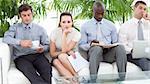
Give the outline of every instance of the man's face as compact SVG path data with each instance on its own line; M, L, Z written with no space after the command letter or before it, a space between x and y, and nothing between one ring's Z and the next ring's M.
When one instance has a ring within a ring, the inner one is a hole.
M94 16L97 21L101 21L104 15L104 8L101 6L97 6L99 7L95 7L94 6L93 11Z
M26 10L28 11L23 11L20 13L20 17L21 17L23 23L26 24L30 24L32 20L33 16L33 12L32 14L31 10Z
M146 5L139 3L140 4L136 7L134 7L134 16L139 19L141 19L146 11L146 7L148 7Z

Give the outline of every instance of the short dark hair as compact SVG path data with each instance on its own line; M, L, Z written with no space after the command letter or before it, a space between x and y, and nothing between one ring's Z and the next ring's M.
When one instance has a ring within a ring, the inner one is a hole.
M105 10L104 4L100 1L95 1L93 5L93 9L94 11L94 7L101 7Z
M72 13L67 12L63 12L62 14L61 12L59 23L58 27L62 26L60 24L62 17L63 16L70 16L72 20L73 23L73 18L71 14ZM74 25L71 26L74 27Z
M31 10L32 13L32 7L30 5L26 4L22 4L19 8L18 10L19 14L23 11Z
M135 7L136 7L140 4L148 5L143 1L137 1L134 6Z

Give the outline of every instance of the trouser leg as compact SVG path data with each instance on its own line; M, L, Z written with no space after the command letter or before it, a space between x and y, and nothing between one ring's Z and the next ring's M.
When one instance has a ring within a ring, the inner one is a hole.
M94 77L92 77L92 79L96 79L97 78L96 74L97 75L98 70L100 62L103 60L103 49L101 47L97 46L94 46L90 48L88 53L89 59L89 64L90 62L89 67L90 71L90 75ZM95 76L93 76L94 74Z
M17 70L18 69L28 78L31 83L32 84L49 84L45 82L36 72L36 70L32 63L33 59L34 61L34 56L21 56L17 58L14 60ZM27 58L32 58L29 60L25 58Z
M41 77L49 84L51 84L51 79L52 73L51 72L52 70L51 65L46 57L45 57L43 53L38 55L37 54L36 58L33 63Z
M124 48L124 47L125 46L119 45L115 47L116 53L116 61L118 69L120 79L123 80L125 79L126 71L127 59L126 52Z
M117 46L109 49L108 51L104 56L104 61L107 61L112 63L112 62L116 61L117 66L119 74L120 79L124 80L126 72L127 59L126 52L124 48L124 46L120 45Z
M128 57L128 61L135 64L135 65L139 66L142 70L143 71L149 71L150 69L150 60L146 58L142 58L134 59L132 58L132 54L128 54L127 57Z

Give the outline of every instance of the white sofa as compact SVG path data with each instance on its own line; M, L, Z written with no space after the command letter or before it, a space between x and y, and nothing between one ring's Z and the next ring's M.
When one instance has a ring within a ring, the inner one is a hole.
M119 78L118 74L118 70L117 67L116 62L112 63L112 64L104 62L101 62L99 67L100 67L98 71L98 79L104 80L103 79L105 80L110 79L112 80L117 79ZM127 70L125 71L127 71L125 80L130 80L135 79L146 78L146 75L145 74L139 67L132 63L128 62L127 63ZM87 53L81 49L79 47L79 51L82 56L86 59L87 59Z
M2 81L2 84L31 84L28 79L24 76L22 72L21 72L16 68L14 63L11 58L11 51L10 47L6 44L2 42L2 38L0 38L0 57L2 60L2 77L0 77L0 84L1 84ZM52 84L56 84L56 79L58 79L60 77L58 72L53 66L52 69L52 73L53 75L52 80ZM85 74L87 78L89 73L88 64L87 66L78 72L78 74L81 76L85 76Z
M16 68L14 64L11 60L11 52L9 46L1 41L3 39L0 39L0 58L2 58L2 81L3 83L1 84L31 84L27 78L18 70ZM100 65L101 68L98 70L98 74L101 79L107 79L105 78L109 79L108 78L112 79L113 77L113 79L118 78L117 72L117 68L115 63L111 64L102 62ZM128 63L127 66L127 72L126 79L129 79L134 78L139 76L141 77L146 75L138 68L138 67L131 63ZM85 68L78 72L79 76L85 76L85 74L88 80L89 77L89 68L88 70L89 65L88 64ZM59 78L59 75L57 71L53 66L52 69L53 67L52 72L53 76L52 79L52 84L55 84L56 83L56 79ZM105 73L106 74L117 74L113 76L110 76L106 75L108 77L105 77ZM132 73L136 73L137 74L132 74Z

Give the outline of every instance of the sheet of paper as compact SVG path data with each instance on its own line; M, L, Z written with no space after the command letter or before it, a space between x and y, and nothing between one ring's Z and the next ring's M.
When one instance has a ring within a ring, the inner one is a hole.
M75 52L76 58L73 58L73 56L68 56L68 59L75 70L77 72L83 68L88 65L88 61L83 58L80 54L79 52Z

